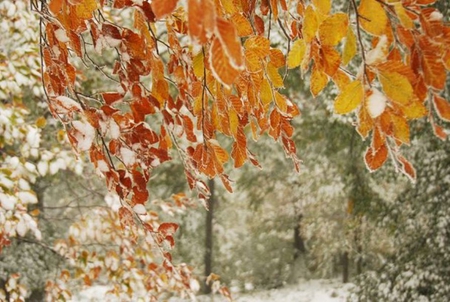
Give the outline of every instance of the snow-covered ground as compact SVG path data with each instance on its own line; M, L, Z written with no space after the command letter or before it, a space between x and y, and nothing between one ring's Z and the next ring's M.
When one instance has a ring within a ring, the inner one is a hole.
M277 289L265 290L242 293L233 293L233 297L236 302L324 302L344 302L352 285L350 284L343 284L334 280L301 280L295 285L289 285L285 287ZM107 301L114 302L120 300L105 299L104 295L107 290L106 286L96 286L81 292L75 297L73 301L82 302ZM198 302L221 302L226 300L220 296L197 296ZM191 300L185 300L178 298L170 298L168 302L185 302Z

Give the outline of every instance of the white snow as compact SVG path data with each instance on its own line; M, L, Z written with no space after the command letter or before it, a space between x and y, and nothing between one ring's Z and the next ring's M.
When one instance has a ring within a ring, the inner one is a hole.
M343 284L336 280L322 280L301 280L296 284L277 289L263 290L245 293L233 293L232 296L235 302L342 302L346 301L349 290L353 285L351 284ZM94 286L85 290L74 296L72 301L76 302L81 301L87 302L100 301L104 301L105 295L109 288L106 286ZM212 301L219 302L223 302L228 301L223 297L216 294L213 298L209 295L197 296L197 302L208 302ZM170 302L187 302L192 300L173 297L168 300ZM120 301L120 298L115 299L108 297L107 301ZM199 288L195 284L194 287Z
M133 211L139 215L146 215L147 213L146 209L145 209L144 205L140 204L136 204L133 208Z
M58 29L54 32L56 37L60 42L65 43L70 41L65 31L66 30L64 30L60 28L61 29Z
M429 19L431 21L441 21L443 18L443 14L438 11L435 11L430 14Z
M120 149L120 153L123 161L126 166L130 166L134 164L136 161L136 156L135 152L127 148L123 147Z
M378 90L374 88L372 91L373 92L369 97L367 101L367 109L369 114L372 118L376 118L384 112L386 106L386 102L387 100L384 94L383 94Z
M387 37L384 35L382 35L375 48L369 51L366 55L366 59L365 63L369 65L371 65L385 61L388 51L388 41Z

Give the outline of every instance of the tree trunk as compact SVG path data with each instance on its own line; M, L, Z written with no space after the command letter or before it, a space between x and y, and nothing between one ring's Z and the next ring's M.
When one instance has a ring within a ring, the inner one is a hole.
M342 256L342 261L343 271L342 275L343 279L343 283L345 283L349 282L349 255L347 251L345 251Z
M294 228L294 245L295 249L294 256L294 260L298 258L298 257L306 252L306 249L304 241L302 237L301 236L301 221L303 217L302 213L298 217L297 222Z
M360 275L362 272L362 241L361 243L362 235L362 220L360 216L359 219L359 223L355 230L355 237L354 237L356 248L357 253L356 266L356 271L357 275Z
M209 179L208 184L210 191L209 206L208 211L206 217L206 223L205 227L206 231L205 242L204 267L204 274L206 278L212 273L213 239L213 228L214 206L216 201L215 198L215 184L214 179ZM206 294L211 292L211 286L205 283L203 291Z

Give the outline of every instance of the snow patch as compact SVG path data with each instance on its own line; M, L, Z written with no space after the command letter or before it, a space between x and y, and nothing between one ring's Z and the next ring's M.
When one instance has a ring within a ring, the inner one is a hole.
M384 94L383 94L378 90L373 88L372 92L367 101L367 108L369 115L373 118L375 118L379 116L384 112L386 105L387 100Z

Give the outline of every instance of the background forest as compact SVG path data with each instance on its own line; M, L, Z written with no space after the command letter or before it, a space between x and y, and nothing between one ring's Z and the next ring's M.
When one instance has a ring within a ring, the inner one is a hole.
M292 120L295 131L293 137L301 163L300 172L296 173L281 146L264 136L256 143L249 140L249 147L257 156L262 169L248 164L239 170L225 167L234 183L230 194L217 179L204 179L212 191L208 210L186 181L183 163L174 150L173 160L155 168L150 176L149 201L144 209L134 208L136 213L149 211L142 224L151 228L156 221L165 238L149 238L142 226L123 229L119 218L120 198L108 190L98 173L103 167L89 163L89 154L76 154L72 149L61 122L54 119L48 110L41 79L40 35L38 14L32 12L29 1L3 0L0 4L0 257L0 301L50 301L69 300L79 291L94 285L108 285L109 295L123 301L161 301L175 295L187 298L197 293L220 292L224 295L261 289L279 288L306 279L335 279L355 285L347 298L351 301L445 301L450 295L450 141L436 137L430 124L422 119L411 121L411 146L404 152L414 165L418 174L415 182L408 179L394 161L389 161L375 173L369 172L363 159L367 144L353 128L353 117L333 114L333 101L340 92L329 84L316 98L311 95L309 77L300 78L299 69L287 74L283 91L300 108L301 116ZM98 71L85 67L81 91L94 91L105 84ZM439 1L434 4L441 12L447 25L450 14L449 1ZM173 267L166 260L166 252L152 245L153 240L170 250ZM448 78L442 97L450 99L450 82ZM93 60L109 60L108 53ZM437 125L448 128L448 124L436 121ZM127 10L122 17L127 20Z

